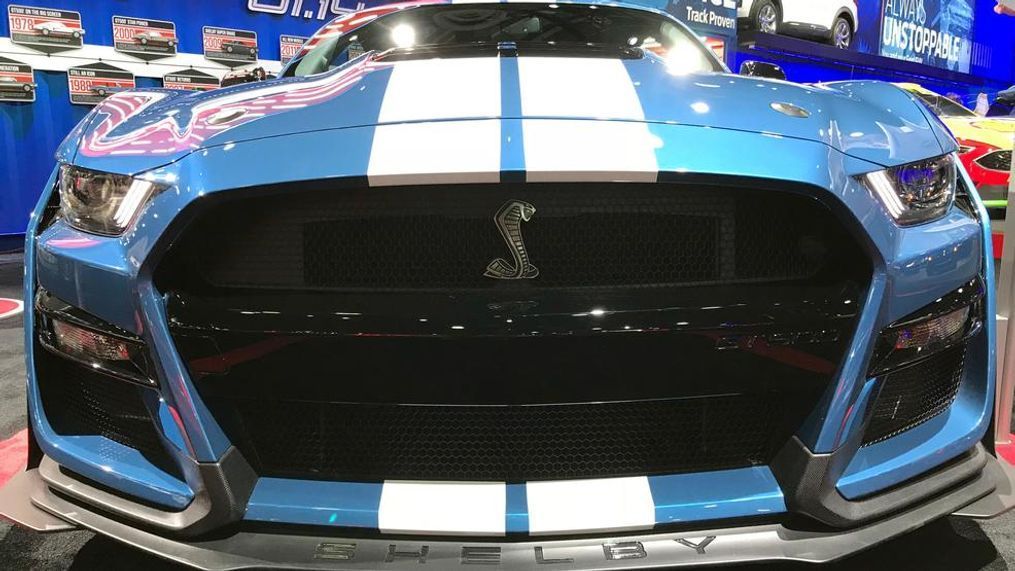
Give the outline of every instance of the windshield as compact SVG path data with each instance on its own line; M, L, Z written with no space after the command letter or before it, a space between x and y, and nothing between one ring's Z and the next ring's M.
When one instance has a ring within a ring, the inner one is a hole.
M930 94L919 92L911 92L918 97L937 115L941 117L976 117L977 115L965 107L943 96L936 94Z
M579 49L590 48L622 50L641 48L665 57L677 56L682 70L689 72L723 71L720 64L708 54L707 49L685 29L662 16L641 10L603 6L538 4L488 4L454 5L419 6L380 17L350 34L337 36L323 41L285 70L285 76L305 76L329 71L368 51L382 52L394 48L425 48L514 45L521 52L527 47L545 49Z

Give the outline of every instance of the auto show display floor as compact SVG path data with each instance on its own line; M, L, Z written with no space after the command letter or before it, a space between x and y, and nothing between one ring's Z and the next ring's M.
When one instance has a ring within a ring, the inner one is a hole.
M957 571L974 570L1001 570L1015 568L1015 511L994 520L981 522L955 518L942 519L923 528L833 565L821 568L834 570L859 569L912 569ZM16 570L87 570L100 568L106 571L145 569L151 571L183 568L85 531L40 535L0 522L0 568ZM23 340L21 315L0 319L0 484L23 466L25 413ZM0 254L0 298L21 298L22 267L20 257ZM749 569L812 569L804 565L754 565Z

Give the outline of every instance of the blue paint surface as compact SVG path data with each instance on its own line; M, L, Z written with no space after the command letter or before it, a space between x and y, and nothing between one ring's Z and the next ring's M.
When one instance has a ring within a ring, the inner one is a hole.
M713 472L649 477L649 483L655 507L657 524L678 523L755 516L764 516L782 513L786 510L782 492L770 470L766 466Z
M247 520L287 523L299 523L315 525L369 528L378 528L378 511L383 483L353 483L291 480L275 478L260 478L248 502L246 517Z

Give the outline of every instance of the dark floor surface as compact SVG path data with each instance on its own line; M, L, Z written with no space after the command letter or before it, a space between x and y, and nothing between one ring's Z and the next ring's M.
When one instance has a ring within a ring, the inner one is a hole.
M862 569L946 570L951 571L1015 569L1015 512L994 520L982 522L955 518L946 518L838 563L819 568L836 571ZM157 571L181 568L85 531L40 535L0 522L0 570L93 570L111 571L130 570ZM23 346L20 317L0 321L0 441L24 427L25 418ZM21 266L16 259L0 257L0 297L20 297ZM780 565L764 564L739 569L763 571L779 569L811 569L805 565Z

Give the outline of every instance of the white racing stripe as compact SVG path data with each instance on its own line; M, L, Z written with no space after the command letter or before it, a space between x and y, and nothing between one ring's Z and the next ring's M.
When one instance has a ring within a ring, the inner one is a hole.
M372 145L368 169L370 186L410 184L473 183L498 182L500 167L500 123L497 119L481 120L447 121L453 119L497 118L501 112L500 64L497 58L472 58L468 59L406 61L397 63L391 73L381 106Z
M368 169L369 186L420 184L495 183L500 181L500 120L451 121L381 125L375 129Z
M618 478L549 482L531 482L526 485L530 534L538 534L632 530L651 528L655 523L655 507L647 477Z
M527 119L523 121L524 156L528 182L580 182L611 181L656 182L658 173L656 153L660 140L652 135L644 121L644 111L632 80L622 60L594 58L559 58L523 57L518 60L522 112Z
M530 182L654 182L658 179L657 149L661 144L660 139L652 134L645 123L628 121L617 121L526 119L523 123L524 158L527 173L526 180Z
M378 517L380 531L388 533L416 533L474 535L501 535L505 534L506 508L506 487L504 483L485 482L481 483L445 482L386 481L382 489Z
M397 62L393 69L385 92L378 119L382 123L460 118L474 118L499 117L501 109L500 62L496 57L436 59Z
M522 112L527 117L545 117L644 120L644 112L632 81L622 60L598 58L564 58L522 57L518 60Z

